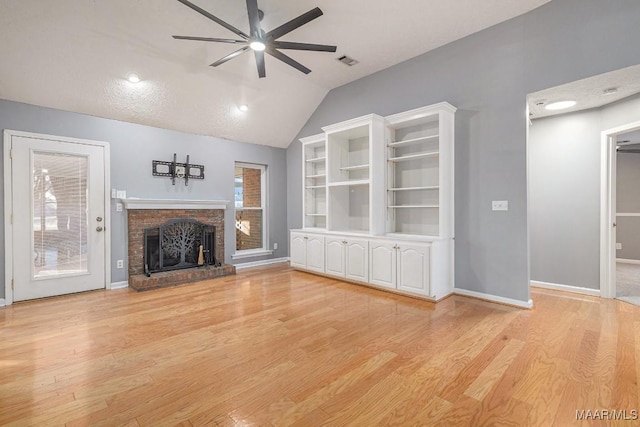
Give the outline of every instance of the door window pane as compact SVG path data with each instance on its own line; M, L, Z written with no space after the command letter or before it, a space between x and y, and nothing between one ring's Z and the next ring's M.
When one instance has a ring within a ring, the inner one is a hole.
M35 152L34 157L32 177L33 181L32 204L34 277L81 273L88 272L87 261L87 240L88 236L87 205L87 180L88 158L81 156L65 155Z

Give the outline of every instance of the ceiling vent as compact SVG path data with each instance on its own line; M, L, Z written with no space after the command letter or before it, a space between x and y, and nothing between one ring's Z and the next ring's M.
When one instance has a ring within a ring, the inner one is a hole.
M359 63L359 61L345 55L341 56L342 57L337 58L337 60L349 66L353 66Z

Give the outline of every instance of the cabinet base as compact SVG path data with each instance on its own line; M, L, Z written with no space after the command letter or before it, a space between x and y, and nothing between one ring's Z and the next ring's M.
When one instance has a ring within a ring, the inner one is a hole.
M332 279L347 283L356 285L389 293L413 298L433 303L436 303L445 299L454 294L452 292L438 299L426 296L389 288L368 283L361 282L322 273L311 271L291 266L294 270L302 272Z

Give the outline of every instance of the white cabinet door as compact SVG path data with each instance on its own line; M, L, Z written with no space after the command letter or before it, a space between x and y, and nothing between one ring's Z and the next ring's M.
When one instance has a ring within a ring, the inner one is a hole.
M291 233L290 254L290 265L293 267L306 268L306 240L304 235L297 233Z
M371 241L369 251L370 273L369 282L373 284L390 288L395 288L396 276L396 252L394 243Z
M398 280L397 289L404 291L424 295L429 295L430 254L430 247L426 245L399 243L397 251L398 255Z
M308 235L306 240L307 244L306 251L307 260L306 258L307 269L313 271L324 273L325 271L325 246L324 237L311 235Z
M345 277L345 248L344 239L340 238L328 237L326 240L326 273L332 275L341 277Z
M369 272L368 267L369 255L368 251L369 245L369 241L364 239L346 239L346 266L345 277L349 279L364 282L368 282Z

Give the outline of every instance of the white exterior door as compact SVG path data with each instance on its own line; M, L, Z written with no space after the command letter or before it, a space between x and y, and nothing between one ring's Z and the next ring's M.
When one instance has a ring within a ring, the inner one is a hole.
M430 253L430 247L427 245L414 245L400 244L397 249L398 253L398 289L409 292L425 295L429 295Z
M62 141L54 137L36 136L21 136L9 134L5 144L10 144L11 161L12 247L13 300L18 301L105 288L107 278L106 263L105 174L105 161L108 149L105 144L96 144Z
M396 276L396 255L395 244L386 242L370 241L370 283L390 288L395 288Z
M349 239L346 244L346 278L357 281L368 282L368 260L369 256L368 249L369 244L368 240L357 240Z

